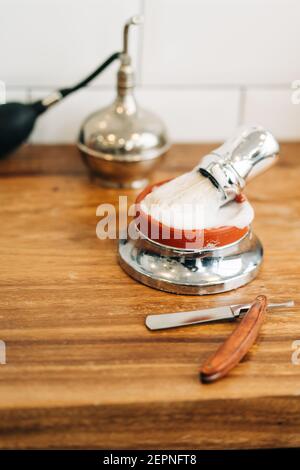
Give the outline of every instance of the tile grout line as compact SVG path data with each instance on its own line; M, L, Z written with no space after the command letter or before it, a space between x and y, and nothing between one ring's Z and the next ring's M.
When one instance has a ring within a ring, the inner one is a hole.
M145 85L137 84L138 89L165 91L166 90L185 91L218 90L222 91L233 90L263 90L267 91L276 90L290 90L290 84L253 84L255 85L247 84L205 84L191 85L184 84L180 85L174 84L143 84ZM44 90L47 92L55 89L62 88L62 85L35 85L25 84L23 85L17 85L7 86L7 90L24 91L29 90L31 93L33 90L40 91ZM99 91L103 90L114 89L114 85L103 84L105 85L91 85L85 89L89 91Z

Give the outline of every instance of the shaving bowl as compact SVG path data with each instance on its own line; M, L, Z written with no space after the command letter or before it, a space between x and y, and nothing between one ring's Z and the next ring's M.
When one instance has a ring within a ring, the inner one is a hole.
M148 286L171 293L197 295L212 294L228 291L239 287L251 281L257 274L263 258L263 249L259 240L252 231L251 226L240 228L229 226L207 229L200 229L183 231L164 226L158 221L152 218L141 209L141 201L156 187L166 181L146 187L139 195L136 200L136 211L134 231L128 232L127 239L121 239L119 243L119 263L126 273L136 280ZM244 197L239 195L238 202L242 202Z
M229 245L243 238L249 230L249 226L241 228L233 226L224 226L206 229L201 228L193 229L186 229L182 230L174 227L168 227L142 210L141 204L145 197L156 188L171 180L165 180L161 182L147 186L138 196L136 200L136 218L138 229L147 237L156 242L166 246L183 249L194 248L192 249L216 248ZM242 194L236 199L238 203L244 202L245 198Z

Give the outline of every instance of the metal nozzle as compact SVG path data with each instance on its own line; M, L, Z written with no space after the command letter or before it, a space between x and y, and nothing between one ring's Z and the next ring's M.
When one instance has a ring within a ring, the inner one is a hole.
M121 63L118 73L118 82L117 86L119 95L126 93L126 91L131 89L135 86L135 81L134 72L131 63L131 57L129 53L129 30L131 26L141 24L143 21L143 16L135 15L128 20L124 27L123 32L123 50L120 55L120 59Z
M132 16L127 22L124 27L123 34L123 49L122 53L127 55L128 53L128 44L129 34L129 30L132 25L138 25L142 24L144 20L143 16L139 15L134 15L136 16Z
M279 150L279 144L270 132L259 126L251 126L238 131L234 136L210 154L204 157L199 167L199 172L210 179L213 183L223 194L224 204L235 198L242 190L246 184L246 182L265 170L275 163Z

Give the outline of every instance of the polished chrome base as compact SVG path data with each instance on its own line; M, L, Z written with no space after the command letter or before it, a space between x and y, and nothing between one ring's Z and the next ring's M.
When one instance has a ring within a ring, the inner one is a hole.
M179 294L201 295L219 293L235 289L249 282L256 276L263 257L263 248L258 238L250 231L240 240L230 245L216 249L194 250L184 250L167 247L146 238L120 240L119 247L119 261L121 266L131 277L148 286L164 291Z

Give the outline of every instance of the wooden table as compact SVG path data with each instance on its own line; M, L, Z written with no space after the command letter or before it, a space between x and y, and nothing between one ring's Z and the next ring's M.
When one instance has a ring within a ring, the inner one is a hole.
M265 259L259 277L249 285L232 292L211 296L178 296L157 291L137 283L127 276L118 265L116 241L98 241L95 232L97 222L96 207L102 202L117 204L119 194L127 194L132 202L137 192L102 189L92 184L74 146L25 147L5 161L0 161L0 193L1 213L0 250L0 339L6 342L7 364L0 366L0 448L155 448L170 449L275 447L300 445L300 366L291 362L293 341L300 340L300 218L300 143L282 145L280 163L250 185L246 191L256 210L255 229L264 243ZM258 341L246 358L227 378L213 385L201 385L198 380L198 366L230 333L235 326L230 323L209 324L175 330L150 333L144 326L144 315L247 302L262 292L274 301L296 300L296 308L269 312ZM176 176L191 167L215 145L175 145L152 181Z

